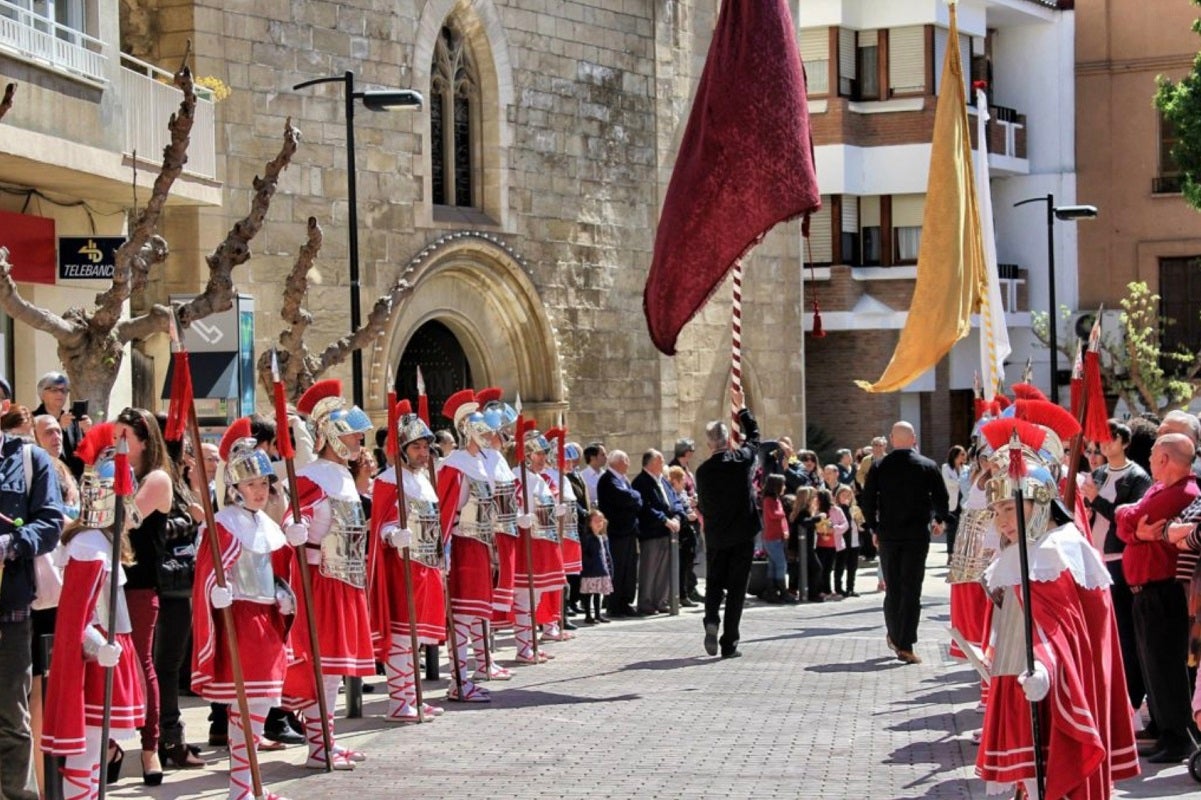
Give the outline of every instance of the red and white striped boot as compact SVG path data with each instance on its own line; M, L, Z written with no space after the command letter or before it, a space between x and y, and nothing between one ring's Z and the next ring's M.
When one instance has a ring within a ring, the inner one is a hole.
M415 723L420 721L416 706L416 687L411 645L408 635L391 634L385 666L389 699L385 721L400 724Z
M473 618L464 616L453 616L455 637L457 646L452 654L452 680L446 698L451 701L472 703L491 702L490 692L468 679L467 654Z
M239 705L235 702L230 705L228 712L228 733L230 757L230 773L229 800L254 800L253 784ZM269 699L253 698L248 701L254 745L258 747L266 716L272 703ZM267 800L286 800L288 799L265 790L263 796Z
M512 678L511 671L497 663L495 658L489 659L489 654L485 647L487 633L483 619L475 619L471 625L471 635L476 667L472 677L473 681L486 680L506 681Z

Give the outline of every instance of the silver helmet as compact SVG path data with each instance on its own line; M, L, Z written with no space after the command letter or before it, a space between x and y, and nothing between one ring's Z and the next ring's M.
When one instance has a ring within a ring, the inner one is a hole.
M424 440L432 445L435 440L435 436L426 423L414 412L400 417L397 428L397 441L402 458L408 461L405 451L408 446L414 442Z
M274 480L276 477L267 454L258 448L258 442L252 434L250 418L244 417L237 420L228 427L219 445L219 453L225 464L224 480L227 486L234 486L239 483L259 477L265 477Z
M308 415L308 424L314 439L314 450L319 453L327 443L337 456L344 459L350 458L351 452L341 440L342 436L349 434L367 434L373 426L368 416L358 407L347 402L341 395L341 380L327 379L316 383L304 393L297 405L298 412Z
M443 408L443 415L453 420L455 429L459 434L464 445L473 441L479 448L492 449L492 431L479 407L472 389L463 389L448 398Z
M92 427L75 452L85 463L85 470L79 483L80 495L80 513L78 519L85 527L101 529L109 527L115 522L118 497L115 491L116 461L115 427L110 423L103 423ZM140 516L132 499L137 485L136 476L130 468L134 492L125 498L127 521L135 528L140 522Z

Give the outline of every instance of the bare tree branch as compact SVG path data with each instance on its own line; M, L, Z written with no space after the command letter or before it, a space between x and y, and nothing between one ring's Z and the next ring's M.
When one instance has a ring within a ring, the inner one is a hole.
M12 267L8 260L9 250L0 246L0 305L8 315L37 329L51 334L60 342L78 339L82 340L82 331L69 323L57 314L33 305L21 296L11 276Z
M210 272L209 280L203 292L179 309L180 324L186 326L194 320L231 307L233 302L232 269L250 259L249 243L260 230L278 185L279 176L289 165L298 145L300 133L292 124L290 116L285 123L283 146L274 159L266 165L264 177L256 177L254 181L255 195L248 215L235 224L225 239L206 259Z
M102 330L112 330L121 316L123 304L130 296L134 260L155 232L172 186L186 163L191 131L194 123L196 99L191 72L186 63L190 50L190 44L173 82L184 94L177 113L171 116L168 127L171 135L171 142L164 148L162 166L154 183L151 196L131 227L130 236L116 253L113 278L110 288L96 297L97 308L92 317L92 324Z
M300 305L308 289L308 275L319 252L323 241L323 233L315 217L309 217L307 224L306 243L302 246L286 279L281 316L290 325L279 336L279 346L276 350L282 381L287 387L309 386L313 381L312 376L316 361L308 352L303 340L304 332L313 320L311 314ZM270 351L260 357L258 367L260 379L268 388L272 383Z
M153 235L139 252L133 256L131 263L132 268L131 293L135 294L144 289L148 282L150 270L155 266L164 262L169 254L169 245L161 235Z
M143 339L153 334L167 332L174 312L171 307L160 304L155 304L145 313L129 319L124 319L119 322L114 329L114 337L121 343Z
M13 106L13 99L16 90L17 84L9 82L6 86L2 99L0 99L0 119L2 119Z
M407 280L399 279L393 286L388 295L378 298L367 320L358 330L327 345L320 355L320 366L317 374L322 374L331 367L344 362L352 351L367 348L384 329L392 315L393 310L402 298L412 292L413 286Z

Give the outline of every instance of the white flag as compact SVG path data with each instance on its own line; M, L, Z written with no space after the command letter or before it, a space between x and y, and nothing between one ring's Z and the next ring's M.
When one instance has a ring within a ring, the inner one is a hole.
M1004 361L1011 352L1004 310L1001 300L989 176L987 137L987 123L989 117L987 96L983 90L977 88L977 147L974 173L982 232L987 279L987 287L980 310L980 331L982 386L985 400L991 402L994 398L997 386L1004 377Z

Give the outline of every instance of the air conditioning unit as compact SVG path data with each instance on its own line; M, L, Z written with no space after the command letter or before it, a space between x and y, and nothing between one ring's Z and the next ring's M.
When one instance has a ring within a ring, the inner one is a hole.
M1113 357L1109 353L1123 350L1125 346L1125 330L1121 321L1122 311L1106 309L1101 312L1100 331L1102 346L1100 353L1101 364L1108 369L1114 369ZM1068 341L1079 340L1086 343L1097 318L1097 310L1080 310L1072 313L1068 320Z

